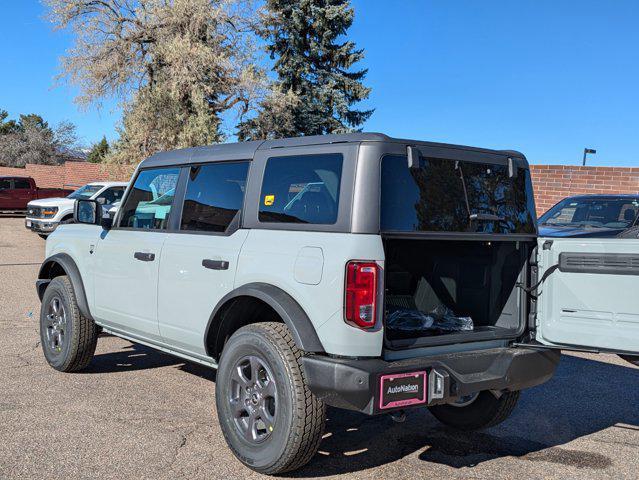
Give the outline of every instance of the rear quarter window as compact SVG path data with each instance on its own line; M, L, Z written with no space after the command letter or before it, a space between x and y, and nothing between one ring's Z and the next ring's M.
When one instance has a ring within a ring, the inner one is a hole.
M319 224L336 224L338 212L343 161L343 154L318 154L280 157L272 157L267 160L261 192L258 218L260 222Z

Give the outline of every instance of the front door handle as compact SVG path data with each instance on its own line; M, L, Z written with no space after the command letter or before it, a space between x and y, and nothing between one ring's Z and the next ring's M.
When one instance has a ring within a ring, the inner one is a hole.
M155 253L139 252L135 252L134 254L134 258L141 261L154 261L155 257Z
M209 269L220 270L227 270L229 267L229 262L224 260L203 259L202 262L202 266Z

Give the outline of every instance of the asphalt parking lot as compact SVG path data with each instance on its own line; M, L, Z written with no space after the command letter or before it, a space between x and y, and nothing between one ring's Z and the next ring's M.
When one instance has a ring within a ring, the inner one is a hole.
M48 367L40 351L38 327L39 302L33 285L44 253L44 241L24 228L22 218L0 218L0 370L0 479L33 478L162 478L217 479L261 477L241 465L226 448L215 414L215 372L114 337L101 337L91 369L80 374L61 374ZM611 355L564 355L556 376L544 385L524 392L514 415L502 425L481 433L457 433L443 428L426 410L411 410L405 423L394 423L387 417L370 417L329 409L326 436L315 459L304 469L289 475L296 478L408 479L423 478L634 478L639 475L639 369Z

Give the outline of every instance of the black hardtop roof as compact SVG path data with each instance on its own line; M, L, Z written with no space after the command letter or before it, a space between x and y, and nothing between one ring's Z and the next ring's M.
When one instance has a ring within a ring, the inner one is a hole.
M321 135L313 136L305 136L272 140L263 140L221 144L181 149L157 153L144 160L140 166L145 167L164 166L204 162L209 162L225 160L241 160L252 159L256 151L289 147L296 147L342 143L382 142L399 143L418 146L467 150L500 155L508 155L525 159L522 153L509 150L493 150L459 145L395 138L379 133L372 133L359 132L355 133Z

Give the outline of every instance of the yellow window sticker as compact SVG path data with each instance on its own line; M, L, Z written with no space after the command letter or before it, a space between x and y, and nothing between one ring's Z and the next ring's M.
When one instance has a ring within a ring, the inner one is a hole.
M264 204L265 206L269 206L273 205L275 199L275 195L265 195L264 200Z

